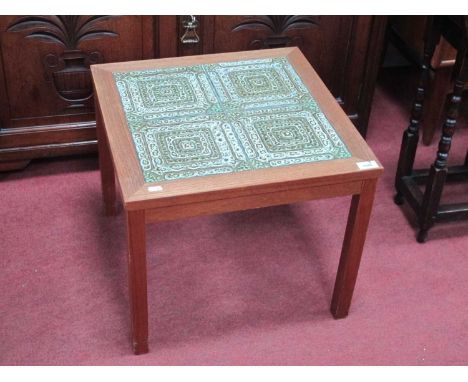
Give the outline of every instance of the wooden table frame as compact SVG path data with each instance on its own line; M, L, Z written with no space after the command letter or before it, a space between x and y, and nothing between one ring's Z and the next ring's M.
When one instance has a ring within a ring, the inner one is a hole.
M377 159L307 60L296 47L267 50L230 53L117 63L95 65L91 66L95 88L99 157L105 211L109 216L116 213L116 177L119 183L126 215L128 238L128 270L131 305L134 354L148 353L148 319L147 296L146 247L145 233L147 224L167 220L277 205L322 198L353 195L331 305L331 312L336 319L347 316L350 306L364 244L378 178L384 170ZM145 183L113 77L113 72L251 59L286 56L319 104L323 112L347 146L352 155L350 158L210 176L205 176L158 183ZM356 163L375 161L369 169L361 170ZM159 191L153 192L155 185Z

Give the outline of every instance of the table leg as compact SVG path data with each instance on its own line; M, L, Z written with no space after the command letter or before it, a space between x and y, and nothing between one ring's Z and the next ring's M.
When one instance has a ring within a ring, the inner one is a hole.
M95 103L96 125L97 135L98 139L99 161L101 179L101 183L104 205L106 216L115 215L116 211L116 199L115 176L115 171L110 152L108 141L102 120L102 116L97 102Z
M340 259L331 306L331 311L335 319L343 318L347 316L350 306L359 268L360 261L365 241L369 221L372 208L377 180L373 179L364 181L360 195L353 195Z
M128 260L129 293L130 295L131 309L133 344L133 350L135 354L148 353L148 319L147 296L146 250L146 234L145 211L127 211Z

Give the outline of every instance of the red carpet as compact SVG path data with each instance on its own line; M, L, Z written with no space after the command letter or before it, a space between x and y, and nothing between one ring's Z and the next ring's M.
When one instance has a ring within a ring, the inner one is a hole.
M422 245L415 241L414 217L410 210L393 205L393 180L402 132L408 121L409 100L398 100L406 91L397 77L383 76L376 92L367 140L387 170L380 182L362 264L349 317L336 322L328 312L350 198L341 198L170 222L151 226L148 231L148 252L150 331L150 354L139 356L131 354L129 313L126 272L126 240L123 216L103 218L96 157L63 159L33 162L25 171L0 176L1 255L0 302L0 364L5 365L72 364L224 365L444 365L468 364L468 265L468 221L438 225L430 231L429 241ZM457 131L450 162L461 163L465 156L468 131L466 127ZM448 188L444 198L459 199L467 194L467 184ZM425 167L435 158L434 146L419 151L418 162Z

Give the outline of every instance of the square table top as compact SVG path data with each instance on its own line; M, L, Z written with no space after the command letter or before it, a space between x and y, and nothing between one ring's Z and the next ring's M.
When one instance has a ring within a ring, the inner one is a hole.
M114 72L114 76L133 141L146 182L156 182L286 165L344 158L351 156L346 147L286 57L277 57L227 62L124 72Z
M192 194L204 194L236 188L257 188L280 181L285 187L287 183L308 179L352 175L369 177L376 176L383 170L374 155L297 47L268 50L93 65L92 70L96 93L117 174L125 202L153 199L172 199ZM365 172L356 163L375 161Z

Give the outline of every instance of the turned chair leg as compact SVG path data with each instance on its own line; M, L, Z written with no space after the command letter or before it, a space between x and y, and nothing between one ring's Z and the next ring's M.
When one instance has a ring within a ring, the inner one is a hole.
M402 177L410 175L412 173L419 137L419 131L423 108L424 98L429 78L430 64L436 45L440 38L440 30L430 18L427 23L426 30L423 61L420 76L412 109L409 126L405 131L403 135L398 164L395 182L395 187L397 192L394 199L395 203L399 205L403 203L403 195L401 192L399 184Z
M447 166L448 157L459 111L464 84L468 79L468 61L465 55L461 57L462 61L458 75L455 81L453 93L451 97L446 119L443 126L442 135L439 143L436 160L431 166L428 180L426 187L419 217L420 230L417 237L418 242L422 243L427 240L428 231L434 223L448 171Z
M424 145L429 146L432 142L437 128L441 126L443 120L445 107L446 106L448 97L442 95L447 95L451 87L452 67L439 67L432 75L433 79L430 84L430 94L428 95L429 99L425 103L425 107L424 124L422 134L422 141Z

